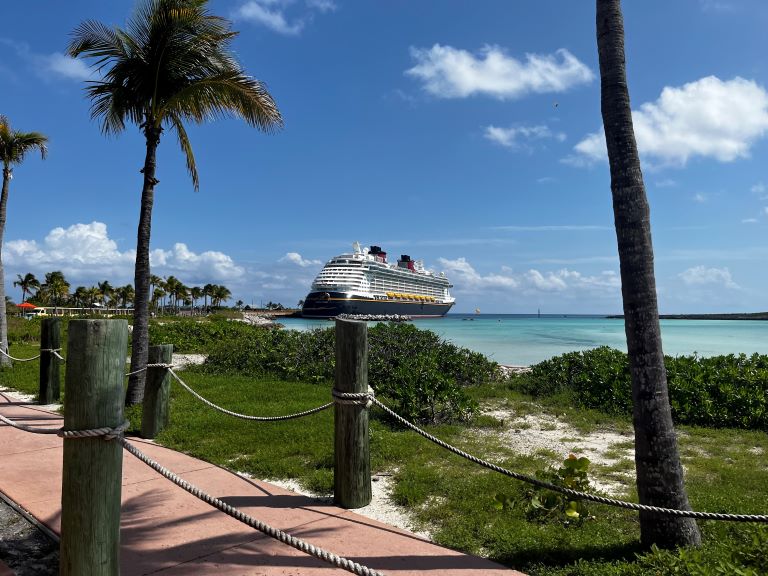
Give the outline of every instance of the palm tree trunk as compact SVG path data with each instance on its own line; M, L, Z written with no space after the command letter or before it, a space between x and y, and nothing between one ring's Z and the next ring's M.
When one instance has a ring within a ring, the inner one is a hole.
M635 442L637 485L640 502L644 504L681 509L690 509L683 481L683 476L669 402L658 313L650 222L650 215L633 128L625 63L623 21L620 0L597 0L597 35L601 80L601 106L610 166L612 197L620 263L627 344L631 372ZM656 544L661 547L695 546L700 544L700 533L694 520L640 512L641 539L644 545Z
M155 177L156 163L156 151L159 144L161 128L155 126L151 119L147 119L144 131L146 139L146 156L143 170L144 180L141 199L140 216L138 228L134 283L135 288L134 317L132 336L131 372L135 372L146 367L148 359L148 341L150 270L150 246L151 224L154 190L157 181ZM143 400L146 371L130 375L126 395L126 406L138 404Z
M0 196L0 347L5 354L0 355L0 365L5 366L10 366L12 361L5 355L9 353L8 336L8 330L6 310L4 271L2 260L2 247L7 214L7 203L11 173L10 169L6 166L3 170L3 177L2 192Z

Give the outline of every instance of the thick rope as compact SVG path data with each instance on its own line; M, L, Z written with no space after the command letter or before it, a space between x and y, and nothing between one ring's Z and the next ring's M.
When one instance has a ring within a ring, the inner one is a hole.
M372 402L403 425L436 444L459 456L484 467L512 478L543 488L564 494L576 499L581 499L632 510L640 511L706 520L715 520L741 522L747 522L768 523L768 515L725 514L672 509L632 503L582 492L566 488L509 470L467 453L439 439L416 426L393 411L374 397L371 397Z
M0 421L4 422L12 427L26 432L38 434L55 434L65 439L90 438L102 437L106 440L112 440L122 436L126 430L131 426L127 420L122 424L114 428L108 427L80 430L66 430L62 428L47 428L35 426L31 426L18 423L4 416L0 415Z
M345 405L359 405L368 408L373 404L374 390L369 386L367 392L360 392L356 393L348 392L342 392L332 388L332 395L336 404Z
M237 418L254 421L280 421L299 418L305 416L320 412L332 406L333 401L318 407L294 414L278 416L259 416L242 414L226 409L215 404L202 396L190 387L167 365L161 365L161 367L166 367L168 371L181 386L196 398L215 410Z
M149 457L131 444L122 438L118 440L127 451L184 490L210 505L241 522L263 533L268 536L307 554L352 573L362 576L384 576L382 573L320 548L286 533L246 514L238 509L204 492L195 486L187 482Z
M65 362L65 358L58 353L61 351L61 347L56 349L40 349L41 353L46 352L50 353L60 360Z
M42 356L39 354L30 358L17 358L12 356L6 352L0 346L0 355L1 353L4 357L5 356L11 360L19 362L25 362L35 360L40 358Z

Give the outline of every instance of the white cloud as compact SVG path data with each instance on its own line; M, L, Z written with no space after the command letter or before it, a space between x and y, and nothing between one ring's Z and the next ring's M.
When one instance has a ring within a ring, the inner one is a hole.
M323 263L319 260L314 260L304 259L299 253L295 252L289 252L284 255L278 262L287 262L292 263L304 268L304 267L315 266Z
M243 20L262 25L278 33L286 35L298 35L302 30L304 26L304 20L298 19L291 23L287 20L283 10L283 3L275 0L250 0L239 7L236 12L236 16Z
M565 269L543 272L535 269L531 269L521 274L515 274L511 269L503 267L500 274L494 273L482 275L464 258L452 260L439 257L438 262L449 276L459 292L476 293L484 291L513 291L524 294L530 294L546 292L557 292L573 294L589 294L601 296L616 296L620 289L620 278L615 271L606 271L590 276L576 271Z
M749 224L753 223L757 223L759 221L755 218L746 218L741 220L742 223L749 223Z
M91 79L94 74L93 70L81 60L74 59L61 53L56 52L46 56L40 56L39 60L44 71L51 72L59 76L75 80L84 80Z
M289 36L296 36L300 34L308 23L312 20L315 13L327 13L337 10L337 5L331 0L306 0L301 6L294 0L247 0L238 7L234 14L235 18L263 26L277 33Z
M738 77L724 82L713 75L678 87L665 87L657 101L642 104L632 115L636 139L640 153L654 164L683 166L693 157L713 158L721 162L729 162L749 156L752 145L768 133L768 92L755 82ZM589 134L574 147L575 155L565 158L566 162L577 165L589 164L607 157L603 128L597 133Z
M73 80L84 80L93 78L95 73L84 61L72 58L60 52L56 52L49 54L42 54L34 52L26 42L19 42L6 38L0 38L0 44L10 47L17 55L23 61L39 76L45 80L51 80L52 75Z
M722 285L728 288L735 289L739 289L739 287L733 280L730 272L728 268L708 268L702 265L687 269L678 275L686 285L692 286L701 285Z
M677 186L677 182L675 180L669 179L665 179L655 182L655 186L658 188L666 188L673 187Z
M527 126L521 126L504 128L491 125L486 127L483 134L485 138L502 146L516 149L523 146L521 140L529 141L534 140L554 139L560 142L566 140L566 135L561 132L557 132L553 133L548 126L543 125Z
M321 12L326 12L335 11L337 8L336 4L330 0L306 0L306 5L310 8L315 9Z
M763 210L764 213L767 217L768 215L768 207L764 207Z
M708 200L708 196L702 193L696 193L693 198L696 203L700 203L701 204L706 203Z
M411 55L417 64L404 73L422 81L424 89L431 94L443 98L465 98L479 93L502 99L518 98L530 93L563 92L574 86L591 82L594 78L592 71L567 50L561 49L552 54L526 54L524 62L508 55L500 46L486 46L477 54L447 46L436 44L429 49L411 47Z
M40 274L54 270L62 270L71 282L91 284L107 279L114 283L132 281L135 261L135 249L121 251L115 241L109 237L106 223L92 222L88 224L78 223L65 228L59 227L52 229L41 243L26 239L12 240L5 243L3 257L8 268L23 274L30 271ZM151 251L152 273L159 275L177 275L184 283L227 283L241 278L245 272L244 268L237 265L228 255L215 251L206 251L198 254L190 251L184 243L176 243L171 250L157 249Z
M244 268L236 264L229 255L216 251L206 251L198 254L189 250L185 243L176 243L171 250L156 249L151 251L150 259L153 270L161 270L163 274L172 274L185 278L181 281L188 283L206 283L212 278L216 278L219 283L232 282L242 277L245 273Z

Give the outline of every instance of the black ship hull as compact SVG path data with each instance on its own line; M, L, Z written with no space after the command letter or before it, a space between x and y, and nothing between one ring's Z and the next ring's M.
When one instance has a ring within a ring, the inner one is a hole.
M343 314L368 315L401 315L413 317L438 317L443 316L452 308L453 303L444 303L382 299L373 299L341 292L311 292L306 298L302 308L302 316L308 318L326 318L333 317Z

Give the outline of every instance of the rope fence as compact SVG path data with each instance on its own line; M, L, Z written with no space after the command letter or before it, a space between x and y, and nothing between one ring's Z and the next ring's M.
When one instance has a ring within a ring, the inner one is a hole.
M631 510L639 511L705 520L768 523L768 515L727 514L723 513L701 512L658 507L629 502L574 490L556 485L531 476L510 470L466 452L432 435L395 412L376 398L374 390L369 386L367 392L353 393L340 392L334 388L331 391L334 401L316 408L295 414L283 416L267 417L249 416L230 411L217 405L203 397L186 384L172 369L171 365L154 365L166 369L182 387L205 404L225 414L249 420L264 421L273 421L293 419L312 414L324 410L335 403L345 405L358 405L366 408L375 405L404 426L428 440L452 453L483 467L517 480L542 488L557 492L573 498Z

